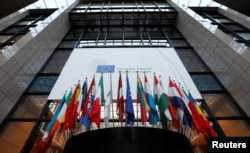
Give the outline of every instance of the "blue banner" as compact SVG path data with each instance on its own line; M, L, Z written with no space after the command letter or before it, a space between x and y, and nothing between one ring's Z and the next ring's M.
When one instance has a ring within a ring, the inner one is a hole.
M115 69L115 65L98 65L96 71L96 73L114 73Z

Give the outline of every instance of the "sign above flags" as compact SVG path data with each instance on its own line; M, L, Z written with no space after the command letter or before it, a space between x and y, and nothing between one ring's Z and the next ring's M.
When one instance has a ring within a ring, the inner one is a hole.
M115 65L97 65L96 73L114 73L115 71Z
M165 90L168 90L168 83L169 77L174 78L176 83L180 83L183 87L191 91L194 98L197 99L202 99L202 98L199 92L189 74L182 63L174 48L75 48L71 54L55 84L48 98L49 100L60 99L64 92L72 88L79 79L81 84L81 86L86 78L92 78L94 74L98 80L102 74L99 73L104 73L103 75L104 91L108 91L108 86L110 81L108 73L112 73L112 82L116 82L112 84L113 90L113 95L117 94L117 84L120 71L123 78L125 78L127 72L129 75L129 79L131 86L131 95L134 100L136 97L136 92L137 72L142 79L146 73L151 87L153 87L153 82L154 74L161 75L162 85ZM126 90L126 80L123 80L122 84L125 85L124 87ZM126 95L124 89L124 97Z

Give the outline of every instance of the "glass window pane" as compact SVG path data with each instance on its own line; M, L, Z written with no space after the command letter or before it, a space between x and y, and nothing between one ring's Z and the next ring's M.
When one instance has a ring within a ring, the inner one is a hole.
M250 40L250 32L248 33L236 33L246 40Z
M219 84L218 84L213 76L208 74L192 74L191 77L193 80L195 84L200 91L222 91L222 89Z
M38 76L35 80L30 89L29 88L29 92L50 92L56 81L58 77L59 76Z
M210 108L210 109L213 113L215 117L219 117L234 116L240 116L240 114L233 104L232 103L230 99L228 98L226 94L203 94L202 93L203 97Z
M214 18L223 18L223 16L217 12L212 12L206 11L208 12L203 12Z
M7 28L7 29L3 31L6 33L14 33L12 34L18 33L22 31L24 27L9 27L11 28Z
M56 51L55 51L48 63L42 71L42 73L60 73L66 62L72 51L73 50L58 50Z
M184 40L174 39L170 39L170 41L174 48L175 47L190 47L190 45Z
M226 136L240 136L245 137L250 136L249 123L248 125L247 121L241 120L217 120L219 124L223 130Z
M32 20L24 20L20 21L17 23L15 24L18 25L29 25L34 21Z
M168 27L162 27L162 31L168 36L166 37L177 38L181 38L182 37L178 31L174 28Z
M2 43L9 39L9 37L10 39L12 35L4 35L0 36L0 43Z
M191 49L176 49L176 51L182 61L184 65L188 71L189 72L204 72L209 71L206 66L202 63L196 54L194 53L195 51Z
M228 19L224 18L219 18L215 19L216 22L223 23L231 23L232 21Z
M74 48L77 42L77 40L75 41L62 41L62 42L59 47L60 48Z
M157 29L153 30L154 29L150 30L152 29L147 29L149 36L152 38L158 37L163 38L165 37L163 33Z
M239 30L245 30L247 29L241 26L236 24L237 25L224 25L234 31Z
M49 96L39 95L32 95L28 96L25 96L21 103L18 107L16 111L14 113L12 117L13 118L38 118L43 107L47 100L47 97Z
M0 144L1 152L6 153L8 152L13 153L20 153L34 125L34 123L32 122L11 122L6 125L6 127L1 131L0 138Z
M69 32L65 38L66 39L79 39L84 31L85 31L85 28L71 28L70 32Z
M99 31L87 31L89 32L85 33L84 38L93 39L97 39L99 35Z

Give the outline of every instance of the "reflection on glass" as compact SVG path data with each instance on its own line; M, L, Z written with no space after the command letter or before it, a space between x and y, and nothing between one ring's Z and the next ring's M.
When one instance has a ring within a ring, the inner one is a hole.
M182 61L184 65L188 71L189 72L205 72L209 71L206 66L205 66L203 62L201 62L200 58L196 55L194 50L192 49L175 49L177 53Z
M221 91L223 90L219 84L218 84L213 75L205 74L191 74L191 78L192 78L195 84L200 91Z
M34 123L32 122L10 122L6 125L5 130L1 131L2 132L0 135L0 144L1 152L5 153L9 152L14 153L20 153L32 129L34 125Z
M25 96L21 103L17 109L14 113L12 117L13 118L38 118L43 107L47 100L47 96L36 95L33 95L29 96Z
M11 38L12 35L4 35L0 36L0 42L2 43L6 41L10 38Z
M30 86L29 92L47 92L49 93L54 85L58 77L59 76L38 76L35 80L31 87Z
M245 33L243 32L239 33L237 33L237 34L246 40L250 40L250 32Z
M233 105L231 100L228 98L226 94L202 94L210 109L213 113L215 117L225 117L240 116L239 112L237 110L234 105Z
M72 51L73 50L58 50L56 51L55 51L51 58L42 71L42 73L60 73L63 68L63 67L65 64Z
M224 132L226 136L238 137L240 136L245 137L249 137L250 135L250 128L248 123L246 122L248 121L242 120L218 120L219 125L220 125Z

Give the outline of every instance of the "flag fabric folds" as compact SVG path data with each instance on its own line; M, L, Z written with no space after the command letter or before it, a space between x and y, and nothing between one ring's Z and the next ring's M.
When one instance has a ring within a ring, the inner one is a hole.
M106 127L108 127L110 116L110 107L112 104L112 95L111 94L112 90L109 90L106 96L106 99L104 109L104 122Z
M126 117L126 121L127 125L132 126L134 125L134 118L135 120L133 105L131 94L130 86L129 81L128 75L127 73L126 80L126 86L127 84L126 93L126 100L125 105Z
M123 92L122 81L122 77L120 72L119 77L118 84L118 88L117 93L118 91L117 96L117 103L116 114L117 112L119 122L122 122L123 121L124 113L125 112L124 109L124 101Z
M211 127L209 122L202 111L199 105L197 104L195 104L195 106L198 112L200 119L201 120L199 120L204 127L209 137L213 137L217 136L217 135L213 128Z
M190 114L190 112L186 106L183 100L183 98L181 92L175 83L170 79L169 80L169 92L168 90L169 97L172 103L173 107L177 108L177 112L179 117L180 125L185 125L190 127L191 129L192 127L192 122Z
M88 83L87 78L86 78L82 87L81 94L79 99L79 103L77 109L77 116L81 116L81 111L83 107L83 105L87 97L88 87Z
M51 121L54 122L52 127L49 127L50 131L45 132L45 135L44 135L39 143L40 148L43 149L47 149L51 145L53 137L54 137L55 133L59 130L61 122L62 123L63 123L66 110L69 102L72 96L72 91L71 89L67 96L61 108L59 113L55 115L57 116L57 117L55 121Z
M83 104L82 112L82 116L80 122L82 127L84 131L89 129L89 113L92 100L93 101L95 93L95 78L93 75L93 78L91 82L90 86L88 90L86 98Z
M160 119L162 124L162 128L165 129L167 128L167 122L170 121L169 114L168 107L169 103L163 90L155 74L154 76L154 80L155 92L157 99L158 106L160 115Z
M190 137L190 131L192 130L205 137L214 137L217 135L214 129L210 125L210 123L197 103L190 92L186 93L184 89L179 87L174 81L169 78L167 94L165 91L159 75L159 81L155 74L153 78L154 96L152 93L146 73L144 73L144 87L142 84L139 73L137 71L136 80L136 85L132 86L136 89L137 101L138 107L134 108L129 77L126 71L126 99L124 99L123 90L122 77L121 72L119 73L116 104L116 108L113 109L112 80L110 72L110 85L107 91L106 100L104 96L104 81L103 74L101 74L98 85L95 84L95 75L93 78L88 89L88 84L87 77L81 87L80 80L69 92L64 94L56 108L54 114L49 122L39 143L39 147L41 152L45 151L53 143L54 145L56 139L55 134L64 132L65 140L66 140L73 135L90 130L101 128L101 110L103 107L103 121L106 127L110 127L110 114L112 113L114 121L118 118L118 122L123 122L125 118L126 126L134 126L136 117L138 117L137 123L141 118L142 125L146 125L148 123L155 127L159 124L162 128L180 132ZM137 113L142 113L140 114L135 117L135 109ZM115 111L118 116L116 119L114 116Z
M151 90L146 74L144 75L145 83L144 87L145 89L145 93L146 99L148 103L150 108L149 115L149 123L152 125L157 125L158 121L159 121L159 117L157 109L155 103Z
M107 92L106 99L104 109L104 122L106 127L108 127L110 116L110 107L112 104L113 99L112 92L112 81L111 72L110 74L110 85L108 93Z
M190 102L194 105L196 112L197 110L197 115L196 117L198 121L200 124L201 128L204 128L201 130L206 130L204 131L199 131L206 136L211 137L215 137L217 135L213 128L211 127L209 122L205 116L203 112L198 104L195 104L194 98L192 96L190 92L188 94L188 98Z
M179 126L179 122L176 115L174 107L173 108L172 103L168 95L168 93L167 95L164 91L167 100L168 101L168 105L165 115L166 113L166 117L172 122L169 122L173 124L171 125L170 123L170 126L168 128L175 131L178 130ZM164 92L163 84L162 83L161 76L159 76L159 82L162 89Z
M48 125L44 133L42 138L41 139L39 143L39 145L41 149L45 149L49 147L50 145L54 134L50 134L50 137L49 134L53 126L56 121L62 107L64 103L66 98L64 97L67 95L63 95L63 96L58 105L54 114L51 119L51 120Z
M199 122L199 115L195 107L193 102L190 101L191 99L190 100L184 89L182 87L182 91L181 89L182 93L184 102L186 106L187 107L188 107L189 112L191 115L193 126L193 128L197 130L198 132L202 133L207 136L207 133L202 126L201 122Z
M99 81L98 88L96 93L95 98L91 106L90 111L89 118L91 122L92 123L96 125L98 129L99 128L100 128L101 107L101 100L104 99L103 82L103 75L101 75L101 77Z
M150 108L147 101L145 94L140 78L139 74L137 72L137 100L140 104L141 120L141 121L144 125L146 121L147 123L148 118L147 116L147 112L151 111L150 110Z
M72 96L67 107L64 118L64 121L61 126L61 130L64 131L68 129L73 129L75 121L74 115L72 115L74 110L74 108L77 103L80 93L80 83L79 81L75 88Z

